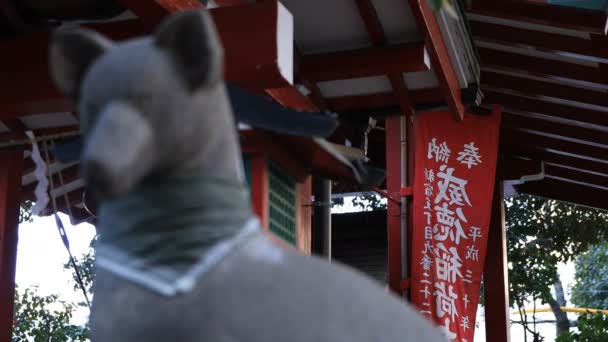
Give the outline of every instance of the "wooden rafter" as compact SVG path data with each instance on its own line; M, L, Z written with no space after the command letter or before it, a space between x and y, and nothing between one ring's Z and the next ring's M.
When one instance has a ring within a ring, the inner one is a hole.
M509 75L492 71L486 70L482 68L483 72L481 82L482 88L487 85L493 88L506 89L511 89L531 95L542 95L560 99L595 105L599 106L608 107L608 97L606 91L597 91L574 86L555 83L528 78L519 76Z
M497 1L477 0L473 2L470 12L475 14L537 24L564 29L599 34L605 34L607 19L607 14L603 11L595 11L570 7L550 5L545 3L517 0Z
M32 131L36 137L54 135L58 135L75 132L79 132L79 126L75 125L71 125L69 126L57 127L34 129ZM5 143L11 141L15 142L17 141L28 140L23 136L23 132L8 132L4 133L0 133L0 144Z
M538 99L528 97L523 93L506 93L493 90L484 89L485 103L490 104L502 104L508 110L514 110L532 113L537 113L548 116L583 123L608 127L608 113L596 110L574 107L550 102Z
M556 151L548 151L541 148L530 146L521 142L518 144L501 144L501 153L508 157L518 157L529 158L538 161L542 161L556 165L560 165L572 168L576 168L584 170L592 170L599 173L608 174L608 162L604 162L596 160L583 158L581 156L559 153Z
M471 20L470 24L473 36L476 41L480 41L500 44L510 46L526 48L533 47L534 49L552 52L562 52L574 54L581 56L589 57L608 60L608 48L605 37L592 35L591 39L587 39L576 37L526 29Z
M320 90L315 82L308 79L307 75L304 75L301 71L303 56L297 47L294 47L294 79L306 87L310 93L308 96L304 94L294 86L289 86L271 89L266 89L266 92L276 101L286 107L304 111L323 111L327 110L327 106Z
M522 185L518 186L518 190L524 193L535 195L558 200L602 209L608 209L608 202L604 201L608 194L607 190L585 185L580 183L569 182L561 179L551 178L547 178L540 181L526 183Z
M432 65L438 79L439 84L450 110L455 116L457 120L463 120L465 109L461 97L461 91L457 77L450 60L447 49L442 36L438 22L433 11L429 6L427 0L408 0L411 9L417 24L418 29L425 38L426 46L430 59Z
M572 180L578 182L585 183L599 187L602 187L608 189L608 175L595 172L590 172L573 167L566 167L554 164L545 164L545 173L550 176L557 177L564 179Z
M527 74L545 77L556 77L599 84L603 84L607 83L608 79L605 74L601 73L598 68L573 63L543 58L528 56L521 54L486 48L478 47L478 51L482 63L484 67L490 67L494 69L500 69L514 71L520 74Z
M69 167L53 174L53 184L57 189L61 184L59 174L60 172L64 183L65 184L78 180L80 177L79 172L79 168L78 164L73 166ZM22 188L22 195L25 198L29 198L33 197L35 189L37 185L37 182L27 185Z
M399 66L404 65L396 70L388 70L387 76L390 82L395 96L401 109L405 115L413 116L414 112L414 107L410 98L409 92L403 78L402 72L428 70L428 66L424 63L424 46L419 45L415 48L409 48L402 52L418 54L413 60L414 64L418 64L411 70L405 66L406 62L409 58L402 59L402 57L393 56L392 64L390 58L381 62L375 62L371 63L367 61L368 64L376 64L377 67L386 69L388 65ZM357 0L356 2L359 13L366 27L370 39L374 45L378 47L386 45L387 41L385 33L377 13L371 0ZM375 48L377 50L389 52L391 48Z
M310 94L307 96L305 96L308 100L318 108L323 111L327 111L328 109L327 104L317 83L312 80L306 75L305 76L301 69L303 59L302 54L300 50L297 46L294 46L294 74L295 84L301 84L309 90Z
M608 164L608 148L600 146L587 144L581 142L569 140L553 136L543 135L542 133L508 128L506 127L501 129L501 144L512 145L517 145L526 144L527 146L547 150L557 151L571 155L577 155L581 158L592 159Z
M524 115L515 114L507 110L503 110L501 126L514 129L524 129L542 132L566 138L575 139L586 142L600 144L608 146L608 132L601 130L565 124L552 121Z

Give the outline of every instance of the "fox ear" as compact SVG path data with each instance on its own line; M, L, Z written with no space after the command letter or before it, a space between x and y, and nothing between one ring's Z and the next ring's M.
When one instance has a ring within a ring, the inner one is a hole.
M50 71L53 79L60 90L74 101L78 98L80 86L87 72L94 61L105 52L111 48L113 43L101 35L93 31L82 29L74 30L59 30L54 33L50 49Z
M156 45L169 53L189 88L193 90L201 86L217 83L221 78L223 73L223 49L211 17L207 11L203 10L182 12L173 16L163 23L156 33L155 38Z

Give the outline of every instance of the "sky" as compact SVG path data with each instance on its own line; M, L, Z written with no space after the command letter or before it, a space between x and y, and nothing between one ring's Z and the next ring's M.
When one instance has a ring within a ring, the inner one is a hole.
M43 295L58 294L61 300L72 302L78 302L85 301L82 292L76 292L73 288L72 271L63 269L63 265L70 259L60 237L53 216L48 217L35 217L31 223L22 223L19 227L19 239L17 257L16 282L18 287L23 288L34 286L38 286L39 294ZM95 227L86 223L75 226L71 225L67 216L60 214L65 229L69 239L72 252L75 257L79 258L88 251L90 242L95 234ZM73 320L74 325L85 323L88 316L88 309L80 307Z
M33 222L21 224L19 228L19 239L17 260L16 281L18 286L23 288L37 285L40 295L58 294L61 300L76 302L84 301L82 293L73 289L72 271L63 269L63 264L68 261L68 255L57 230L53 217L34 217ZM95 229L92 225L84 223L77 226L72 226L67 216L60 214L69 239L73 255L78 258L88 251L90 241L95 236ZM574 283L574 264L559 264L559 270L565 290L566 298L570 297L570 288ZM477 325L475 341L480 342L486 341L485 334L483 308L478 309ZM553 341L555 337L555 324L540 324L538 329L547 341ZM84 324L88 318L88 309L80 307L73 318L72 323L77 324ZM511 328L511 341L523 341L523 330L519 324L513 324ZM343 212L355 210L351 203L351 198L345 198L345 205L338 211ZM553 320L555 316L551 313L536 314L537 320ZM519 320L519 315L512 314L510 319ZM571 313L570 320L577 319ZM538 303L538 307L544 306Z

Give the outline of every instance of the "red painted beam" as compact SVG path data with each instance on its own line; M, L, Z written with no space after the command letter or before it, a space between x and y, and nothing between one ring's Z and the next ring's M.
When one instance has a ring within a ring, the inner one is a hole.
M282 72L293 72L293 70L282 71L278 64L282 57L280 53L281 49L293 48L293 46L279 46L278 38L280 30L285 28L281 27L283 18L280 1L270 0L241 6L215 8L210 10L218 30L225 52L226 79L240 85L257 89L274 88L291 85ZM290 80L293 75L289 75Z
M371 40L374 45L382 45L386 44L386 37L385 33L374 6L371 0L356 0L357 9L366 27L369 36Z
M277 64L278 57L277 36L279 10L277 1L267 1L259 3L236 7L210 9L225 50L225 75L226 79L240 85L258 89L282 87L289 84L282 74ZM70 110L70 106L55 87L49 76L48 60L49 32L33 32L11 39L0 39L0 50L12 52L0 55L0 72L3 76L0 80L0 106L3 110L0 118L13 118L21 115L53 112ZM91 25L87 26L115 40L120 40L148 34L154 29L156 23L136 19L132 20ZM243 26L251 29L242 30Z
M565 100L569 100L587 104L608 107L608 93L605 91L598 91L567 85L548 82L518 76L508 75L491 71L483 70L481 78L481 82L482 88L489 86L494 89L508 89L513 90L533 96L536 95L542 95Z
M266 93L272 97L276 101L283 106L302 111L314 111L325 110L322 96L320 91L315 84L304 79L298 74L298 65L301 57L296 47L294 49L294 62L295 66L294 76L299 77L301 82L311 91L310 97L303 94L294 87L290 85L276 88L266 88ZM240 6L246 5L256 1L254 0L216 0L216 4L223 7Z
M309 173L305 171L310 165L304 164L302 157L287 148L284 141L280 140L280 136L261 130L248 130L239 132L240 136L241 149L244 154L261 155L265 158L270 159L279 164L279 166L295 178L302 181Z
M509 46L527 48L532 47L536 49L551 52L564 52L589 57L608 59L608 46L604 37L594 36L590 39L584 39L582 38L513 27L470 20L470 25L474 39L477 41L496 43Z
M326 99L327 105L330 110L337 112L389 108L401 105L399 99L394 92L386 92L382 93L336 97ZM410 90L408 94L415 105L422 105L435 104L443 102L444 98L439 88L424 88L426 89Z
M504 51L478 47L477 50L480 57L482 66L505 70L514 71L518 73L534 75L544 77L556 77L599 84L604 84L608 83L608 78L597 68L577 64L554 60L523 55Z
M140 18L141 18L152 23L157 23L169 14L180 11L204 8L203 4L197 0L118 0L117 2L130 10Z
M503 200L503 182L497 181L495 187L492 206L492 213L488 235L487 248L488 252L485 260L483 277L484 285L485 319L486 337L488 341L503 342L510 342L509 299L508 273L507 262L506 234L505 219L505 210Z
M426 45L430 60L439 82L440 87L448 104L449 109L455 116L458 121L463 119L465 109L461 99L461 90L454 70L452 65L434 12L429 6L427 0L408 0L410 6L420 32L425 39Z
M536 3L528 1L497 1L475 0L470 8L470 12L475 14L543 25L570 30L599 34L605 35L607 19L607 14L603 11L595 11L570 7L551 5L543 3Z
M500 104L504 105L505 109L514 110L532 113L537 113L553 117L584 123L608 127L608 113L591 109L579 108L561 104L558 104L528 97L524 93L518 94L514 93L512 94L500 92L492 90L484 89L484 103L489 104Z
M389 80L396 96L400 107L404 114L409 118L413 118L415 113L414 106L412 102L411 95L406 86L405 82L401 73L393 73L395 72L389 74Z
M2 92L0 96L0 107L2 111L0 118L4 119L29 114L69 111L71 107L56 88L49 76L48 60L49 32L31 32L9 39L0 39L0 51L11 51L0 55L0 72L3 76L0 80L0 88ZM114 39L121 40L129 37L141 35L147 33L151 27L144 25L140 20L129 20L129 21L104 24L90 25L89 27L98 31Z
M380 75L392 72L398 73L424 71L429 70L429 66L424 63L424 43L410 43L395 46L377 47L345 51L303 56L300 68L301 74L307 78L314 81L326 81L371 76Z
M0 181L0 342L8 342L12 340L14 298L15 280L15 272L17 251L19 215L20 207L20 183L22 170L23 150L17 150L15 151L0 151Z

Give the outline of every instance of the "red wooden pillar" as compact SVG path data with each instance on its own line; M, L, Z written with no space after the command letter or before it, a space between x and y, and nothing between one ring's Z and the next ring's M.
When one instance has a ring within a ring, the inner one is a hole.
M386 146L386 167L387 175L386 182L388 194L393 198L400 198L402 189L411 185L413 181L414 170L413 166L414 156L414 138L413 123L410 116L395 115L387 118L385 122ZM389 289L402 296L405 290L409 288L409 264L411 259L410 246L412 227L413 222L411 197L409 197L406 206L387 200L387 214L388 266L388 277ZM406 231L402 230L401 220L404 216L406 220ZM409 297L406 290L406 297Z
M487 340L495 342L510 342L509 299L506 234L505 223L504 192L503 181L497 181L495 186L488 240L488 244L483 276L484 284L486 332Z
M401 205L387 200L387 230L388 252L388 284L390 289L395 293L401 295L402 265L402 245L401 222L400 216L401 212ZM387 191L391 197L398 198L400 193L401 183L401 116L391 116L386 118L385 124L386 144L386 165L387 177L386 179Z
M311 229L312 223L312 203L311 199L312 193L312 176L307 176L303 181L298 184L297 204L298 225L297 232L297 249L303 253L309 255L311 254L311 237L312 233Z
M251 188L250 190L251 194L252 208L254 212L258 217L263 228L268 230L268 210L269 206L268 185L268 171L267 160L264 156L257 154L253 154L251 157Z
M18 225L19 215L21 182L23 158L23 151L14 151L0 152L0 342L10 342L12 337L16 259L18 235Z

